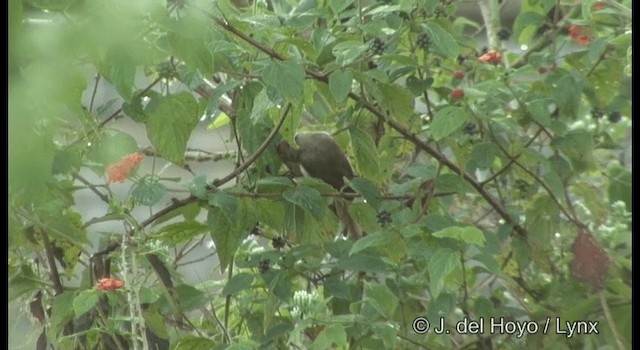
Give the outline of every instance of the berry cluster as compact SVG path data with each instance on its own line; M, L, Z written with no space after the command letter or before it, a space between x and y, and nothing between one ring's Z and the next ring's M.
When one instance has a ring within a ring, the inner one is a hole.
M476 134L478 131L477 125L474 123L467 123L463 129L465 134L471 135Z
M165 62L162 62L156 66L156 71L158 74L160 78L166 79L168 80L174 78L176 75L176 71L174 66L168 61L163 61Z
M285 247L286 243L285 239L283 237L279 236L272 239L271 243L274 249L280 249Z
M428 50L431 43L431 40L427 33L420 33L417 38L416 45L423 50L427 51Z
M268 271L270 268L270 260L268 259L266 259L259 262L259 269L260 273L264 273Z
M384 53L386 46L385 42L381 39L377 37L372 41L369 51L370 49L371 54L375 55L379 55L383 53Z
M383 227L392 222L391 214L386 210L382 210L376 215L378 224Z

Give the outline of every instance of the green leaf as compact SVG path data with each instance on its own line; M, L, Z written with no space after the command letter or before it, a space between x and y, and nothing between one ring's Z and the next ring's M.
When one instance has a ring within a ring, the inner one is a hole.
M209 197L209 204L216 207L220 208L224 213L227 219L231 222L235 222L238 208L238 200L236 197L229 194L223 191L217 191L219 192L212 193Z
M305 72L301 65L298 64L291 61L272 61L264 70L262 76L265 84L273 88L283 96L290 100L297 100L302 96L304 89Z
M389 288L386 284L382 284L366 282L364 284L364 298L384 317L390 319L392 318L398 305L398 298Z
M76 318L91 310L95 307L98 302L101 293L95 289L89 289L81 292L74 298L73 303L73 308Z
M97 173L101 175L104 174L105 167L116 162L126 155L136 153L138 150L138 145L135 139L129 134L117 131L108 131L102 135L102 137L90 146L86 156L89 161L96 163L95 169Z
M430 39L433 44L436 51L446 57L453 58L457 57L459 52L459 48L455 39L451 34L434 21L428 21L426 24L426 29Z
M377 255L368 254L368 250L351 255L348 255L340 257L337 262L337 267L341 269L358 271L369 272L382 272L390 270L393 266Z
M191 180L187 185L188 190L191 194L199 199L205 199L207 194L207 181L205 175L200 175Z
M351 255L359 252L365 249L372 247L376 247L385 245L390 243L397 238L392 232L386 231L382 231L369 234L356 241L351 248L349 254Z
M178 340L175 344L174 350L208 350L216 348L216 343L211 339L190 335L186 335Z
M203 233L207 232L208 226L195 220L187 220L170 224L162 227L160 231L155 235L169 246L174 246L180 243L185 242Z
M207 129L217 129L224 126L229 124L231 120L227 114L223 112L220 112L216 117L207 127Z
M592 154L594 146L593 138L590 132L583 130L576 130L568 132L565 136L556 137L550 145L560 151L569 158L574 169L579 172L586 170L593 163Z
M74 313L73 304L76 293L71 291L66 291L61 294L54 296L51 308L51 315L49 319L51 325L59 326L68 320L73 319Z
M11 301L26 293L31 293L41 288L46 287L46 283L39 278L33 271L32 266L25 264L23 264L14 272L9 277L8 285L9 287L9 301Z
M136 62L133 57L129 54L130 50L127 46L121 47L117 46L109 49L104 60L101 65L100 70L102 76L114 86L122 98L126 101L130 101L133 96L136 68Z
M547 171L543 176L543 180L545 184L556 198L563 198L564 194L564 186L561 179L558 174L554 171Z
M472 226L461 227L457 226L451 226L435 232L432 235L439 238L451 238L470 244L474 244L482 247L485 243L485 238L483 232L477 228Z
M609 174L611 181L609 184L608 191L609 202L612 204L617 201L623 201L626 205L626 210L631 212L632 194L632 173L623 167L615 166L610 169Z
M325 214L325 200L321 196L319 191L308 187L302 187L297 189L285 191L282 196L288 201L303 209L310 214L317 220L321 220Z
M360 129L355 127L348 128L351 139L351 143L356 157L356 167L361 176L372 179L378 179L381 173L378 160L379 158L378 152L371 136L367 133Z
M144 112L144 108L142 102L142 98L139 96L134 96L131 101L127 101L123 102L122 106L122 110L124 114L128 116L133 120L137 122L143 122L147 119L147 115Z
M549 127L551 120L551 116L549 110L549 106L553 103L553 99L544 98L546 99L539 99L528 102L528 108L530 112L533 119L541 125L545 127Z
M340 102L345 100L351 90L353 78L353 76L349 70L338 70L329 75L329 88L331 93L336 100L336 101Z
M466 165L467 172L472 172L476 169L486 170L491 168L497 151L496 147L493 143L489 142L477 143L472 150Z
M184 162L184 154L186 150L187 141L198 122L198 105L194 97L189 92L181 92L173 95L163 96L159 96L151 100L144 111L149 115L146 125L148 136L152 144L162 156L164 158L175 164L182 165Z
M420 96L425 93L428 88L432 86L434 79L430 77L425 79L419 79L415 76L411 76L407 78L406 83L407 86L414 96Z
M406 120L414 113L414 103L415 103L413 94L408 90L400 86L392 84L379 84L380 93L381 93L380 97L384 106L389 109L389 110L393 116L400 120Z
M224 296L237 294L239 292L250 287L254 280L254 275L247 273L241 273L236 275L235 275L229 280L225 286L222 291L222 295Z
M326 327L318 335L312 344L310 348L312 350L319 350L339 348L347 349L347 337L346 332L344 326L338 324L334 324ZM335 347L333 346L335 343Z
M460 253L447 248L442 248L435 251L435 253L429 258L428 268L430 280L430 289L432 298L437 298L443 290L446 277L460 265Z
M208 211L207 222L220 262L221 269L223 272L232 260L233 256L242 240L249 234L249 227L255 226L255 221L250 212L247 210L245 201L238 201L236 211L232 211L232 204L221 199L220 202L216 202L216 206L210 207Z
M337 44L332 48L332 52L336 59L336 63L343 67L351 64L359 58L363 53L367 51L369 46L358 41L352 40L354 41L345 41Z
M166 193L166 188L163 184L159 183L157 177L153 176L145 176L142 180L134 185L131 195L132 199L137 202L143 205L152 206L159 202L163 198Z
M448 136L467 122L468 118L466 111L463 108L455 106L447 106L437 111L431 124L431 133L435 140L438 141Z
M338 14L344 10L352 3L353 3L353 0L330 0L329 5L335 14Z
M377 210L378 210L381 204L381 200L380 199L381 195L378 189L375 184L368 180L360 177L356 177L349 181L349 186L363 197L366 202L372 207Z
M518 40L518 44L529 44L538 30L538 28L544 24L546 20L545 16L542 15L535 12L521 12L516 18L514 24L514 33Z
M575 116L579 108L584 83L584 79L580 78L571 74L565 74L555 82L554 95L558 106L560 110L560 113L572 116Z
M220 101L223 95L239 86L241 82L240 81L232 80L233 81L228 81L222 84L217 86L213 90L208 98L208 102L205 110L205 114L209 115L213 114L217 112L219 107ZM226 116L223 112L222 114Z

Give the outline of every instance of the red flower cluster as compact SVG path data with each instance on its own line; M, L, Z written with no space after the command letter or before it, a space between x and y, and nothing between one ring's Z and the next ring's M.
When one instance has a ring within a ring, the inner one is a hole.
M590 36L585 33L584 27L579 25L571 24L568 28L569 35L572 40L578 44L584 46L589 45L589 44L591 40Z
M97 283L96 288L101 291L110 291L118 289L124 286L124 282L120 280L113 278L102 278L97 281Z
M592 8L592 11L599 11L605 9L608 5L606 0L604 1L599 1L594 4Z
M116 162L108 166L106 171L107 173L107 183L124 182L128 176L129 176L142 160L145 156L138 154L130 154L125 156Z
M479 57L478 56L478 60L484 63L498 64L502 61L502 57L503 57L502 53L499 52L495 50L490 50L483 55Z
M460 70L458 70L454 72L453 75L455 79L460 80L464 78L465 74L465 72Z

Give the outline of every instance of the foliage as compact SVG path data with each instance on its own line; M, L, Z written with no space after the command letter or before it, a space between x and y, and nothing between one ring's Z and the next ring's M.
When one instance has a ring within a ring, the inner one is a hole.
M628 348L631 342L631 247L630 243L631 173L619 156L630 128L630 1L523 1L513 27L512 40L527 47L522 51L506 47L509 30L499 30L497 1L478 2L495 13L483 25L456 14L458 1L284 1L112 0L9 1L9 300L28 301L31 313L42 326L39 347L51 342L56 348L251 349L257 348L362 349L536 348ZM367 234L357 242L334 238L342 229L329 207L338 193L318 179L288 179L274 145L301 130L332 131L360 176L349 183L356 194L348 209ZM163 160L172 167L190 170L190 164L215 158L194 156L187 147L200 121L207 121L210 130L228 127L235 146L235 170L213 181L193 172L179 179L164 177L152 163ZM176 249L209 238L226 277L196 285L187 284L174 269L185 257ZM84 218L75 198L80 191L89 191L109 208L101 217ZM129 133L109 127L116 118L126 118L143 125L151 147L143 147ZM103 106L94 105L95 89L105 80L119 97ZM485 25L491 48L481 48L472 32ZM99 222L122 222L123 232L100 232ZM114 195L114 185L130 188L126 199ZM568 335L569 326L577 324L580 334ZM171 193L178 181L184 194ZM437 333L441 321L447 334Z

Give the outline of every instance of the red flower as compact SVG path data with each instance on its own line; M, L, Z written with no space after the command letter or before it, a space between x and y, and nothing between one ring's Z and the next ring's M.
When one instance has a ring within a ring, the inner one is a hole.
M575 42L580 45L586 46L590 43L591 39L589 35L585 33L584 27L579 25L573 24L572 24L568 26L568 32L571 39Z
M478 58L478 60L484 63L486 63L497 64L501 62L502 58L502 53L498 52L494 50L490 50Z
M458 70L453 73L454 78L458 80L464 79L465 73L466 72Z
M107 173L107 183L124 182L126 179L135 169L144 157L139 154L132 154L125 156L115 163L108 166L106 171Z
M101 291L110 291L118 289L124 286L124 282L120 280L113 278L102 278L97 281L97 283L96 288Z
M450 96L450 98L454 100L458 100L464 97L464 90L459 88L460 89L455 89L451 91Z

